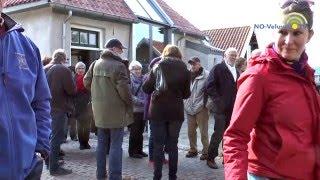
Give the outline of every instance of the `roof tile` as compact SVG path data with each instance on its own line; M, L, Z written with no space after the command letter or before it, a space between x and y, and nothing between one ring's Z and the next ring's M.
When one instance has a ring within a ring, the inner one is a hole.
M162 0L156 0L161 7L165 12L171 19L174 23L175 26L183 32L186 33L201 36L203 36L203 33L197 28L193 25L187 20L174 10L166 3Z
M108 15L114 17L118 17L127 20L132 21L136 20L136 16L134 14L125 2L124 0L51 0L51 2L67 5L79 8L93 11L107 14ZM40 1L41 0L7 0L5 4L5 7L9 7L33 2Z
M243 27L238 27L228 28L216 29L206 30L202 32L207 35L210 39L210 43L215 47L225 50L230 47L232 47L236 48L239 52L240 55L244 47L248 36L250 32L251 28L250 26L245 26Z

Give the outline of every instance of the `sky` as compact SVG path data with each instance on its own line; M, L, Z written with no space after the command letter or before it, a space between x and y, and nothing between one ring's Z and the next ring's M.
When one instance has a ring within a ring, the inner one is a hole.
M254 24L276 24L279 14L279 0L196 0L195 2L184 0L163 0L180 14L201 30L206 30L216 28L232 27L245 26L249 25L254 26ZM315 4L312 8L314 12L314 25L313 25L315 34L307 46L306 50L309 56L309 64L313 67L320 67L320 59L319 55L320 41L320 0L314 0ZM263 48L269 43L273 42L275 30L269 29L255 29L260 49Z

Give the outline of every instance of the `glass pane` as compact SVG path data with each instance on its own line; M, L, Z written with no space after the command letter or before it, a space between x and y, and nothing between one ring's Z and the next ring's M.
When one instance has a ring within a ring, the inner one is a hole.
M80 32L80 44L87 45L88 43L88 33L84 32Z
M135 15L143 17L149 19L151 19L149 15L146 12L141 6L137 0L125 0L126 4L128 5Z
M72 43L74 43L79 44L79 31L72 30Z
M148 24L140 23L138 24L133 24L134 28L133 27L134 30L133 35L134 33L133 40L133 49L135 52L135 59L140 62L143 66L143 72L145 72L148 70L147 66L148 68L150 57L150 47L149 38L150 40L149 26Z
M165 46L164 39L164 33L165 29L163 27L153 26L152 29L153 37L152 35L153 39L153 47L158 51L160 52L158 53L162 53L162 52Z
M144 9L151 18L151 19L159 22L163 22L164 23L163 19L162 19L156 11L155 8L152 7L147 0L138 0Z
M97 44L97 34L90 33L89 36L89 45L91 45L96 46Z

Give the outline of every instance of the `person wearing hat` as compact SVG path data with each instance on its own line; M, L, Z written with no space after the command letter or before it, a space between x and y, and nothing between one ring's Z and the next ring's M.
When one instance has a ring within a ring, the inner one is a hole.
M191 96L184 102L184 108L187 115L188 127L188 135L190 146L190 148L186 156L188 158L194 157L198 155L197 144L197 127L199 127L201 136L201 140L203 147L202 151L201 160L206 160L207 158L209 142L208 137L208 110L205 106L205 85L209 72L204 69L201 65L199 57L193 57L188 62L191 66L191 84L190 88L191 92Z
M109 134L110 136L109 169L109 179L113 180L116 179L122 179L122 147L124 131L124 127L126 127L133 122L133 110L132 97L130 89L130 75L128 72L127 63L120 56L125 48L118 39L110 39L105 46L106 48L101 54L100 59L96 60L90 67L84 78L84 86L91 91L92 101L92 107L98 136L97 155L96 159L97 161L97 179L102 179L107 177L106 170L106 161L107 149L106 145Z

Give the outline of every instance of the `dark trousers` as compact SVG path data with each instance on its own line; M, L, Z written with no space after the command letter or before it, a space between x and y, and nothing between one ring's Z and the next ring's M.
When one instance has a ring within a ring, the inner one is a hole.
M230 119L231 117L231 113L229 113L230 115L220 114L214 113L215 124L214 128L214 132L211 137L209 146L208 151L208 160L213 161L214 161L215 157L219 156L218 155L218 152L219 146L223 138L223 135L225 131L229 125ZM211 111L210 113L212 113Z
M50 142L50 148L51 150L49 156L49 165L50 171L54 171L58 169L59 165L58 164L60 148L60 146L62 143L64 139L65 131L65 123L67 120L67 113L63 112L53 112L55 113L51 113L52 119L51 125L52 129L51 137Z
M69 134L71 139L75 139L77 135L76 136L77 132L77 122L75 118L73 117L69 117L68 121L69 127Z
M160 180L162 176L162 168L164 156L164 147L167 143L167 147L169 156L169 180L173 180L177 179L176 172L177 174L178 152L178 145L177 147L180 130L183 122L184 121L151 121L152 128L153 132L153 141L154 149L153 154L154 162L154 180Z
M145 121L143 119L143 114L142 112L140 113L133 113L134 121L129 127L130 129L129 146L129 150L128 148L129 154L130 155L137 154L141 154L143 150L143 134L145 125Z
M91 119L87 118L84 114L84 116L81 116L77 117L77 123L78 137L80 145L87 145L89 140L90 131Z
M29 174L25 179L26 180L40 180L41 178L43 167L43 160L42 158L37 156L37 160L36 164L33 168Z

